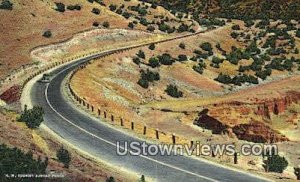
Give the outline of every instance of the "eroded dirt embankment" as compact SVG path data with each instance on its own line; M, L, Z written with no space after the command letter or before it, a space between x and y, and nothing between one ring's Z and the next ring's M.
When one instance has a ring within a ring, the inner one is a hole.
M277 97L258 99L259 98L253 99L252 103L235 101L209 105L206 110L199 113L199 117L195 120L194 124L212 131L212 133L219 134L225 133L229 134L233 134L239 139L257 143L271 143L275 142L288 141L288 137L280 133L272 124L272 120L283 115L291 115L290 106L299 104L300 98L300 92L294 91L289 91ZM282 118L281 123L283 125L297 124L290 120L290 118ZM293 118L299 118L299 113L295 111L292 112Z

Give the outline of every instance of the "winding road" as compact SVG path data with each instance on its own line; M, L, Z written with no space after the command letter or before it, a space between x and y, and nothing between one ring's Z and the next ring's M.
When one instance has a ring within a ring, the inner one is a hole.
M186 156L164 156L160 155L154 156L145 156L141 155L137 156L128 155L122 156L117 155L117 150L116 145L117 141L136 141L143 142L141 140L129 135L124 132L117 130L96 118L88 116L77 108L65 98L63 91L63 82L70 72L77 68L80 65L96 57L104 56L105 53L84 58L60 67L53 71L54 76L49 83L43 83L35 82L30 90L30 98L32 105L39 105L45 110L44 124L50 129L65 140L77 148L88 153L93 156L113 165L117 168L129 170L141 175L143 174L147 177L150 177L159 181L169 182L178 181L192 182L205 181L226 181L231 182L235 181L252 182L265 181L265 179L254 176L247 173L232 170Z

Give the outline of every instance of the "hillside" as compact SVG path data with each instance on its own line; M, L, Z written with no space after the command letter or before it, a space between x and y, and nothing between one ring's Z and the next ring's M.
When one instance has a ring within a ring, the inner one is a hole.
M228 18L246 19L253 18L262 18L267 17L277 19L279 18L286 19L284 18L300 20L300 0L287 0L289 1L281 0L273 0L269 1L265 0L247 0L243 1L235 0L190 0L184 1L176 0L178 1L168 0L169 1L161 0L146 0L146 1L155 3L161 5L166 8L175 11L179 11L188 12L196 16L196 18L198 14L210 14L210 15Z

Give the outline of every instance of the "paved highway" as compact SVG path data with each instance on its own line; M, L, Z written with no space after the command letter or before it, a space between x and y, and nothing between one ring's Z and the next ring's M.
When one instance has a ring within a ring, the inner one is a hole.
M155 179L158 181L183 181L187 182L210 181L226 181L230 182L235 181L252 182L263 181L262 179L248 174L235 171L188 157L184 156L163 156L159 155L155 156L134 156L128 155L119 157L116 153L116 141L136 141L143 142L138 139L117 130L103 123L98 119L91 117L84 113L79 111L73 104L67 101L62 92L63 81L66 76L79 65L89 60L91 58L85 58L59 68L53 72L54 76L50 83L40 83L36 82L32 87L30 93L30 97L32 104L42 106L45 112L44 124L53 131L65 140L79 149L84 151L119 168L129 170Z

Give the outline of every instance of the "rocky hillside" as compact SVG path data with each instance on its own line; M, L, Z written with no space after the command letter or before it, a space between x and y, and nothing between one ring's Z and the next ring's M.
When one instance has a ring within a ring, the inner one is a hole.
M184 1L180 0L175 1L171 0L147 0L147 1L159 4L166 8L176 11L192 12L196 16L201 13L215 15L230 18L244 19L251 18L262 18L267 17L276 19L280 18L295 19L300 20L300 1L298 0L247 0L243 1L235 0L188 0Z

